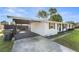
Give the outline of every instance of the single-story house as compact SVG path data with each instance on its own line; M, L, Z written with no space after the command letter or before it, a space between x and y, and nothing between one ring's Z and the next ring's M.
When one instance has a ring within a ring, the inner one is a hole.
M70 24L62 22L51 21L43 20L39 20L41 19L37 20L39 19L35 20L26 18L17 17L13 16L7 16L8 18L12 18L16 25L17 27L18 25L25 26L27 28L29 29L27 30L31 30L30 31L38 34L44 36L48 36L57 34L59 32L67 31L69 29L73 29L74 27L74 25L72 24Z

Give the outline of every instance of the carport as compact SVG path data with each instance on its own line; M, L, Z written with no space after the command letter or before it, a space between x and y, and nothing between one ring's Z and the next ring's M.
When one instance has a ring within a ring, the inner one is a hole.
M13 16L7 16L7 17L12 19L15 24L17 32L18 32L15 36L15 40L23 39L26 38L31 37L38 36L38 34L31 32L31 22L35 22L35 21L30 19L24 18ZM18 31L19 30L21 31Z
M13 19L14 23L15 21L16 29L25 30L30 30L31 29L30 26L30 21L28 20L17 19Z
M7 17L12 19L15 24L16 28L16 29L25 30L27 30L25 31L32 29L30 27L30 23L31 23L30 19L26 19L19 17L11 16L7 16Z
M31 23L34 22L42 22L40 20L36 20L28 18L19 17L13 16L7 16L7 17L12 19L15 24L16 28L16 29L24 27L26 30L31 30Z

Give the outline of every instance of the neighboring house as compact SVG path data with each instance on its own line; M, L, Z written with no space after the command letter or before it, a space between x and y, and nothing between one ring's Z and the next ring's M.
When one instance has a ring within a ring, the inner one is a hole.
M13 25L0 25L0 30L10 29L14 29L16 27Z
M5 30L8 29L6 30L10 29L14 29L16 27L13 25L4 25L4 28Z
M4 30L4 25L1 25L0 23L0 30Z
M16 25L17 26L25 26L25 28L26 28L32 32L39 34L43 36L48 36L57 34L59 32L68 31L66 30L72 29L75 27L73 26L75 25L66 23L53 21L49 21L45 20L47 21L43 20L35 20L23 18L19 17L11 16L7 16L8 18L12 18Z

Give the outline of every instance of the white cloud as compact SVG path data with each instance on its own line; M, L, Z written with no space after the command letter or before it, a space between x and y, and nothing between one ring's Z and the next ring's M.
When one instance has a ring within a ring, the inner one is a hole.
M10 8L12 7L8 8L5 9L6 13L4 14L9 15L21 16L25 16L26 15L25 11L26 12L24 9L16 8Z

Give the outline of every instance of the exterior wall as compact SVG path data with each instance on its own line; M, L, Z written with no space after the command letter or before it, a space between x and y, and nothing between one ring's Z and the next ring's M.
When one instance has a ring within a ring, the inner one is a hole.
M66 24L64 29L62 24L59 26L60 23L55 23L55 28L49 28L49 22L32 22L30 28L31 26L31 31L35 33L39 34L43 36L48 36L58 34L58 32L68 31L66 30L71 29L72 29L72 24ZM61 29L60 31L58 30ZM70 26L69 27L69 25L70 25Z
M35 22L31 23L31 31L33 32L41 35L44 36L46 35L47 27L47 23L41 22Z
M73 29L73 25L71 24L70 28Z
M69 29L73 29L73 25L71 23L69 26Z
M55 29L53 28L49 29L49 23L46 24L48 24L46 34L48 36L52 35L56 35L58 32L57 28L57 24L55 24Z
M61 26L57 25L58 31L59 32L67 31L69 29L73 29L74 28L72 24L61 24ZM61 31L59 31L59 28L61 28Z
M55 28L56 27L54 30L53 28L49 29L49 23L41 22L34 22L32 23L31 24L31 31L35 33L39 34L43 36L47 36L54 35L58 33L57 29L57 24L55 24Z
M67 24L65 24L61 23L57 25L57 27L58 29L57 28L58 32L62 32L67 30Z
M66 29L66 30L71 29L75 28L74 27L74 25L72 24L67 24Z
M69 24L67 24L67 31L69 28Z

